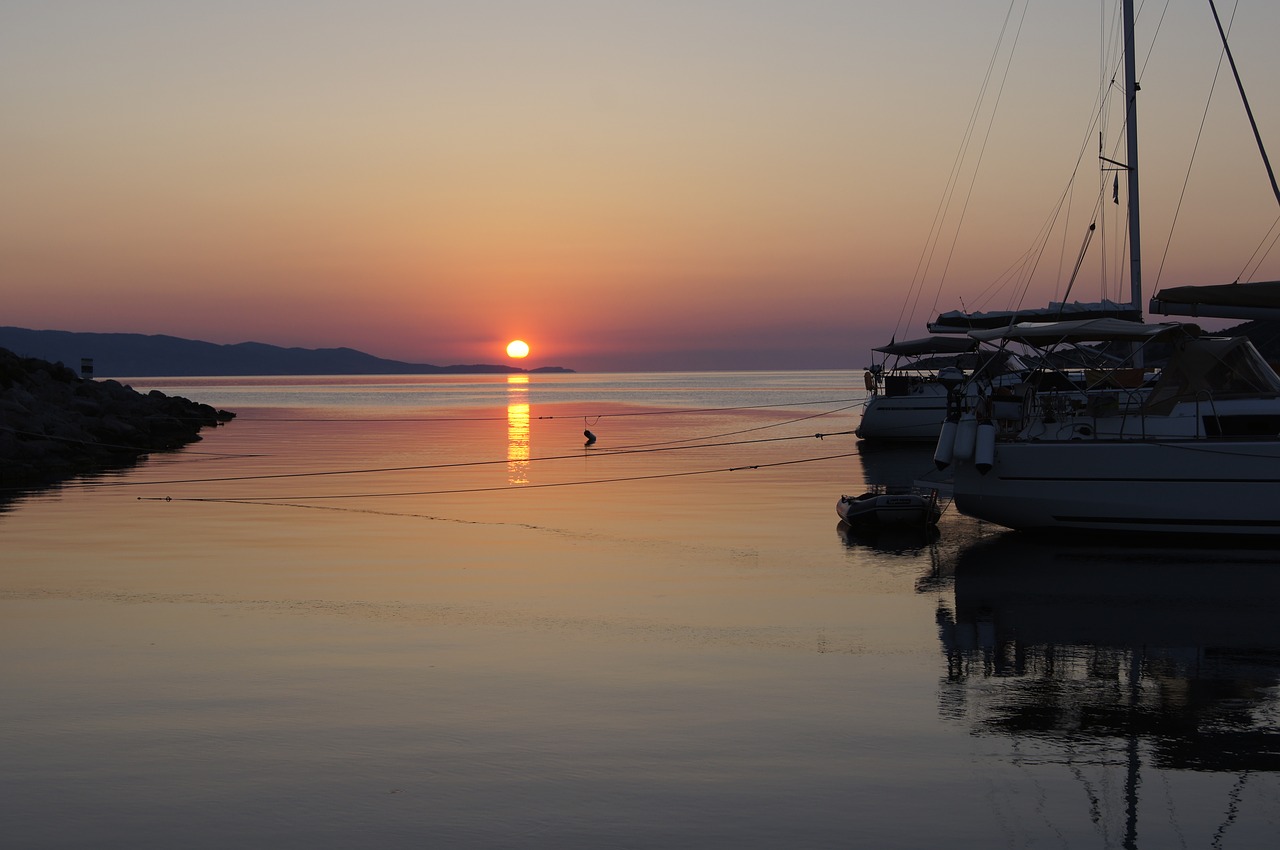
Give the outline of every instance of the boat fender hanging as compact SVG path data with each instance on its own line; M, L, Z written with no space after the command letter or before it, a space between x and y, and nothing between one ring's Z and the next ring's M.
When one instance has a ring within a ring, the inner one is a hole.
M959 420L955 433L953 455L956 460L967 461L973 459L977 425L977 420L972 413L967 413Z
M590 446L596 442L597 438L592 431L588 430L584 430L583 434L586 438L585 445Z
M874 393L876 389L876 379L872 372L866 371L864 374L864 383L866 391Z
M992 469L994 462L994 454L996 431L995 425L989 421L981 423L977 426L974 453L974 467L980 474L984 475Z
M950 464L954 456L954 446L958 424L956 419L949 418L943 423L933 457L936 468L940 471L945 470Z

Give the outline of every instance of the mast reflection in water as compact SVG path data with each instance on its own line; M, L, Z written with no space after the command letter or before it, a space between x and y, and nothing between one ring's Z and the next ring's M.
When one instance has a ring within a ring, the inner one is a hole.
M981 739L1002 740L1013 749L1008 757L1035 776L1048 765L1067 771L1080 791L1073 805L1108 846L1165 846L1170 839L1185 846L1233 846L1229 838L1251 842L1273 830L1280 811L1280 578L1273 551L1111 547L1049 543L1010 534L971 546L957 555L953 606L940 602L937 621L947 664L939 700L942 716L967 724ZM1071 811L1041 799L1034 814Z
M528 471L531 447L530 442L530 405L528 399L528 375L508 375L507 398L507 450L508 484L529 484Z

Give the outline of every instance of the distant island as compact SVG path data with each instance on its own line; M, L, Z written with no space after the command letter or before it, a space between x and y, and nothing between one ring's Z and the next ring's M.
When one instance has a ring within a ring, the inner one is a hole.
M383 359L349 348L303 349L282 347L254 342L224 345L163 335L116 333L91 333L0 327L0 346L24 357L37 358L78 370L85 359L91 360L95 377L175 377L208 376L400 374L473 374L570 373L575 370L554 366L529 369L503 365L473 364L440 366Z

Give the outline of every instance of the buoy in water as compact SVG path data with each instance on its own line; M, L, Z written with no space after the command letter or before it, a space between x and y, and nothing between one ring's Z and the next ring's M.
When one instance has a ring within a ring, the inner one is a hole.
M586 437L586 441L585 445L589 446L594 444L598 438L594 435L592 431L588 430L584 430L584 436Z

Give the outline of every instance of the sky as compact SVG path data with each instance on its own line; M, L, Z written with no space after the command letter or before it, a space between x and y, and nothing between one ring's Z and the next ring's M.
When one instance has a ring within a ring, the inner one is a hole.
M846 0L361 0L150 0L0 0L0 326L170 335L216 342L350 348L420 364L503 363L509 339L529 342L528 368L551 364L583 371L862 368L873 345L924 334L924 322L941 310L1034 306L1063 295L1103 180L1096 165L1099 127L1110 157L1124 127L1096 105L1110 75L1115 0L918 0L909 4ZM1280 279L1280 251L1264 253L1279 208L1226 66L1209 99L1222 48L1206 0L1145 0L1138 19L1144 286ZM1280 5L1268 0L1218 0L1260 131L1280 161ZM1120 213L1106 208L1069 295L1071 300L1128 299Z

